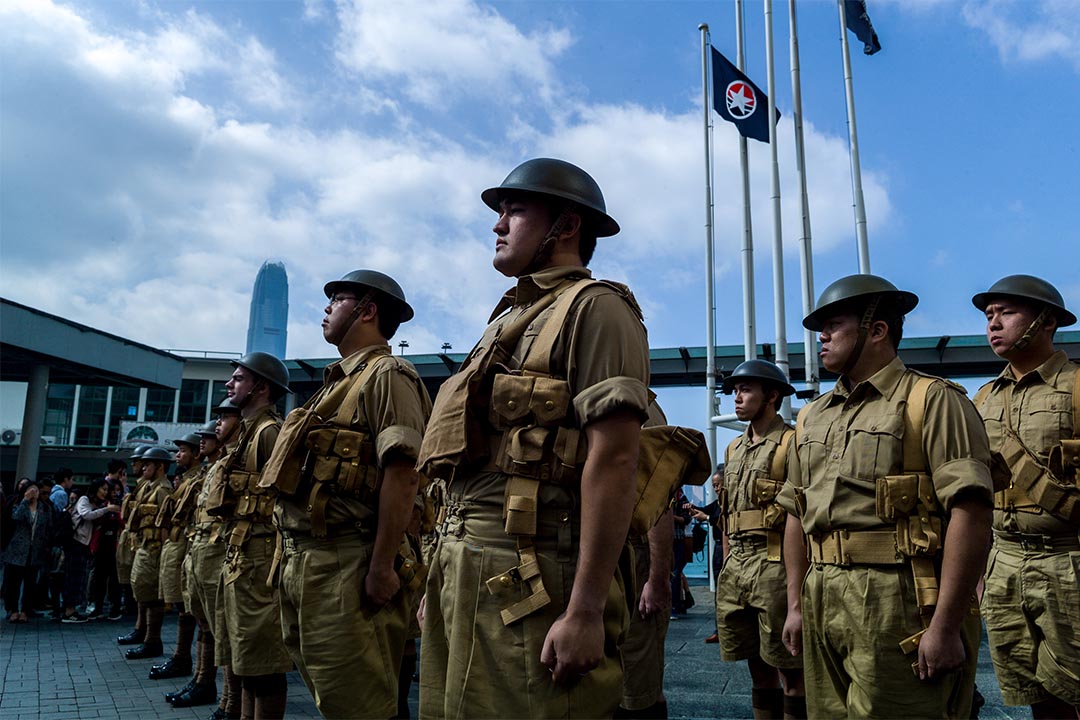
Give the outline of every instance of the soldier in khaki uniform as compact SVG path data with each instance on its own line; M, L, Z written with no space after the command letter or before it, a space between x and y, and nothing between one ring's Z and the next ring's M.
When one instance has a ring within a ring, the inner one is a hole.
M781 549L787 514L776 502L776 496L786 480L795 452L794 431L778 413L784 398L796 393L779 367L765 360L753 359L740 364L722 383L722 392L735 395L735 413L739 420L749 424L745 432L733 441L726 449L720 507L724 564L717 580L716 599L717 628L721 657L728 662L747 660L752 682L752 703L754 718L806 717L801 658L791 655L784 645L782 634L787 611L787 584Z
M440 389L420 454L420 470L445 484L445 515L428 582L421 648L421 717L601 717L613 715L622 695L618 639L629 621L623 579L616 569L633 509L639 439L648 404L648 346L640 312L628 288L594 280L586 268L599 237L617 234L619 226L607 213L599 187L585 171L564 161L536 158L514 169L499 187L486 190L481 199L497 213L494 267L518 282L497 307L484 335L458 371Z
M226 386L229 400L240 409L241 423L237 445L223 459L210 478L205 511L227 521L224 532L228 543L218 587L215 625L215 658L218 665L229 665L239 679L242 690L242 717L283 718L287 694L286 673L293 667L282 640L278 591L267 584L273 562L276 533L272 525L275 496L273 489L258 487L262 470L273 449L282 421L272 404L288 392L288 370L280 360L265 352L252 352L233 362L234 371Z
M148 445L139 445L132 452L130 459L132 466L132 475L135 479L136 487L123 497L121 508L121 531L117 539L116 558L118 580L123 591L125 604L129 613L134 598L130 583L131 568L134 557L135 539L131 531L132 513L137 503L138 494L146 484L142 477L142 454L152 446ZM136 609L136 624L132 631L117 638L118 645L136 645L142 643L145 636L145 611Z
M325 718L390 718L397 713L398 668L403 654L412 607L408 580L418 586L417 561L404 538L420 485L415 463L432 403L413 365L394 355L388 342L413 312L396 280L373 270L357 270L325 285L328 302L322 327L325 340L336 347L342 359L324 369L324 387L289 418L261 483L278 491L274 521L282 536L283 554L280 563L281 624L286 647ZM293 464L281 472L274 470L278 458Z
M223 456L235 449L240 427L240 410L226 397L214 411L217 417L212 430L204 432L200 449L206 460L206 471L203 483L197 495L185 567L187 586L186 601L198 623L206 655L203 672L194 674L191 683L177 692L166 695L166 700L176 708L211 704L217 700L216 665L222 665L224 685L219 704L212 716L213 720L240 717L241 694L240 682L227 662L223 663L216 659L222 644L217 642L214 635L219 587L226 551L225 522L207 512L209 491L220 471Z
M135 598L140 606L140 613L145 613L145 634L141 645L126 652L125 656L129 659L153 658L162 655L161 628L164 617L164 606L159 579L160 557L164 533L154 524L158 510L163 505L173 489L166 472L172 461L172 454L160 447L151 447L142 454L142 477L147 485L138 493L131 516L131 533L137 544L131 572L131 584Z
M991 655L1006 705L1031 705L1033 718L1076 717L1080 708L1080 460L1080 367L1054 348L1053 337L1057 329L1076 323L1076 316L1065 308L1061 294L1048 282L1025 274L1001 278L988 290L973 297L973 305L986 313L988 341L996 354L1009 362L1001 374L976 393L976 404L983 417L992 449L1002 453L1011 473L1008 487L995 494L994 535L982 601Z
M788 573L788 610L783 639L794 655L802 650L808 717L969 717L980 628L973 594L985 564L989 544L992 487L988 441L977 412L960 386L907 369L897 355L905 315L919 300L876 275L853 275L837 280L822 293L815 311L803 320L804 327L820 332L822 367L841 376L834 389L802 408L797 423L797 472L790 472L779 501L789 513L785 533L784 558ZM806 573L808 544L813 564Z
M163 679L186 676L191 673L191 646L195 633L196 621L184 604L182 585L182 568L187 551L186 517L177 522L175 515L179 503L202 474L198 463L200 437L193 432L173 442L178 448L175 455L177 487L161 506L155 519L155 526L162 530L166 538L162 547L159 574L159 582L164 602L172 605L178 611L177 626L177 640L173 655L163 663L150 667L149 679Z

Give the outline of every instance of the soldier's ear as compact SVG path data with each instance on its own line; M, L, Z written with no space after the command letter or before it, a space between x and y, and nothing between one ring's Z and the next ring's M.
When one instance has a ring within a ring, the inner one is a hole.
M884 320L875 320L870 327L869 335L871 339L878 340L884 339L888 341L889 333L889 326Z
M562 230L559 235L559 240L567 240L579 236L582 226L582 217L580 212L572 211L567 214L565 223Z

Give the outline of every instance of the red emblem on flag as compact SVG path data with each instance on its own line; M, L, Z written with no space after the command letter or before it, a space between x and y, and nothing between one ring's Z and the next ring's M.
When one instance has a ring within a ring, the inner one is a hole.
M726 91L726 107L731 116L738 120L748 118L756 111L757 99L754 90L750 85L740 80L736 80L728 84Z

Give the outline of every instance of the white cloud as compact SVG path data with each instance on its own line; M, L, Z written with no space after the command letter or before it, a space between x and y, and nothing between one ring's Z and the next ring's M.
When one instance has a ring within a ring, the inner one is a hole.
M991 0L987 2L967 2L963 8L963 18L969 25L986 33L1005 61L1036 62L1059 58L1069 62L1080 72L1080 4L1072 0Z
M534 87L542 99L548 100L556 80L552 62L573 42L568 30L553 28L530 34L524 33L493 9L469 0L397 0L393 2L378 0L342 0L337 7L341 31L338 41L338 58L342 64L366 80L402 83L405 94L415 101L428 105L444 104L450 99L470 95L491 96L497 92L506 93L518 100L531 97ZM518 89L517 79L527 80L528 93Z

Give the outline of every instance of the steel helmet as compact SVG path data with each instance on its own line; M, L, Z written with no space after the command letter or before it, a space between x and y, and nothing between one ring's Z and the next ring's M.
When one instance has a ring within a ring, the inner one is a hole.
M504 191L513 190L541 194L572 201L591 211L592 223L597 237L613 236L620 231L619 225L607 212L605 201L599 186L591 176L580 168L566 161L548 158L536 158L524 162L511 171L500 186L486 189L481 194L482 201L489 207L497 212Z
M857 274L840 278L828 286L819 297L815 310L805 317L802 324L807 329L814 331L822 331L824 323L839 304L858 298L869 300L875 295L892 301L893 306L901 315L905 315L917 306L919 301L918 296L913 293L897 289L891 282L879 276L868 274Z
M212 412L216 415L229 414L233 414L237 415L241 414L240 408L235 405L230 398L225 397L218 406L214 408Z
M289 372L281 360L268 353L260 351L256 351L247 354L238 360L231 361L231 365L242 367L249 370L270 383L285 393L290 392L289 385Z
M776 389L780 392L781 397L785 397L795 394L796 390L788 381L782 370L774 363L761 359L750 359L737 366L731 374L723 379L722 390L725 394L730 394L734 391L734 387L740 380L756 380Z
M199 438L216 437L216 431L215 433L216 424L216 420L210 420L202 426L196 434Z
M1065 307L1062 295L1055 287L1045 280L1030 275L1018 274L1004 277L993 284L987 291L972 296L972 304L981 311L985 310L994 296L1013 297L1032 301L1047 306L1057 316L1059 328L1077 323L1077 317Z
M370 288L381 292L396 301L399 311L399 322L406 322L412 319L415 312L405 299L405 295L399 283L387 275L377 271L360 269L349 272L339 280L328 282L324 287L324 292L329 300L340 288L348 288L361 293Z
M144 462L151 461L156 461L163 462L167 464L173 462L173 454L164 448L159 446L152 446L143 453L141 458Z
M177 446L186 445L195 450L199 448L200 436L198 433L188 433L178 439L174 439L173 444Z
M153 446L149 445L137 445L130 455L130 460L137 460L142 458L143 454Z

